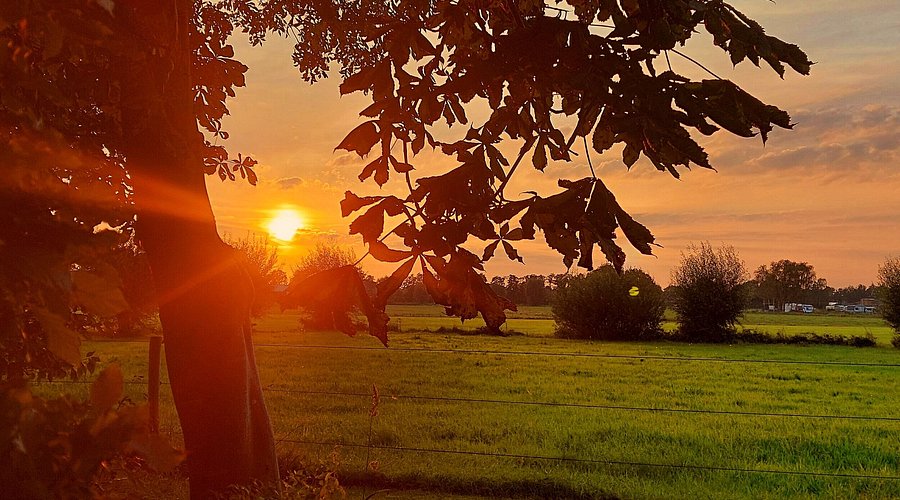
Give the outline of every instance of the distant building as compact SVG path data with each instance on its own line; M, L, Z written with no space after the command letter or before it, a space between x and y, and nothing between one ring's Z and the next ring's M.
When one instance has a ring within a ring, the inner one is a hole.
M865 298L861 299L859 304L866 307L876 307L880 304L879 303L878 299L874 298Z

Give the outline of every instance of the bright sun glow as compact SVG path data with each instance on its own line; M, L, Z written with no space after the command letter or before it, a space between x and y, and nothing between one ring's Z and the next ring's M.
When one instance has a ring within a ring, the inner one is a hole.
M267 225L267 229L271 236L276 239L285 242L290 242L294 237L299 229L304 225L299 213L295 210L291 209L280 209L274 213L274 215Z

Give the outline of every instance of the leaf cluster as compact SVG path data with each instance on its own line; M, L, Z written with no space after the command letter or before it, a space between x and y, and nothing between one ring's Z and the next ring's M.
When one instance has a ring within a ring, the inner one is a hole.
M353 336L357 330L365 329L367 325L358 323L356 317L368 310L367 319L371 321L381 321L380 316L373 313L374 309L370 298L376 291L375 279L360 269L358 265L358 260L352 249L343 247L332 242L319 241L313 249L300 258L298 265L294 268L287 291L278 301L282 308L300 307L309 314L301 318L301 323L305 328L318 329L329 329L334 328ZM336 290L330 288L320 289L318 284L323 276L326 281L328 276L333 276L340 280L347 280L351 282L344 291L349 292L350 296L341 296L340 287ZM386 343L386 329L382 341ZM339 267L344 271L336 271ZM326 272L321 277L317 275Z
M128 191L121 166L111 158L93 156L79 151L77 143L53 133L40 133L20 118L0 113L0 118L8 118L0 138L0 159L6 167L0 185L0 215L5 221L0 230L0 377L14 379L40 375L61 376L69 371L65 366L81 368L80 339L72 324L71 310L76 309L98 315L113 315L127 307L121 293L118 274L105 258L126 240L130 224ZM102 223L119 225L123 231L94 231Z
M133 102L131 96L122 95L123 85L135 76L122 73L128 62L151 59L168 50L169 40L141 38L127 26L127 5L99 2L74 3L60 0L36 0L29 2L8 2L0 8L0 96L1 122L7 126L33 128L42 134L58 136L70 143L67 148L48 150L51 154L36 166L57 162L59 157L76 152L96 165L113 164L123 174L123 109L136 106L157 112L165 107L166 95L158 95L159 102ZM236 95L235 89L245 85L246 66L234 58L234 49L227 41L234 31L233 13L217 3L197 0L190 3L194 11L189 39L193 54L190 76L194 99L193 111L199 127L210 135L188 143L188 150L202 160L207 174L217 174L223 180L235 180L237 173L254 185L257 181L254 159L240 155L234 160L218 141L229 138L221 123L229 111L225 101ZM174 147L170 143L159 147Z
M279 456L279 468L282 470L280 488L270 485L266 485L256 481L250 485L232 485L223 493L215 497L220 500L237 500L261 498L279 498L285 500L321 499L326 500L347 498L346 492L339 482L336 471L341 465L340 457L336 449L326 458L320 458L314 462L310 462L307 458L291 454Z

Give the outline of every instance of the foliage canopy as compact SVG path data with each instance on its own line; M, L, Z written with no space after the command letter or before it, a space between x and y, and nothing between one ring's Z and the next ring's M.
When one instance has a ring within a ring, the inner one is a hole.
M369 158L358 179L383 185L397 175L409 186L408 196L359 196L348 191L341 205L344 217L362 211L350 224L350 234L359 234L376 260L403 263L379 292L375 303L383 303L417 264L431 296L451 314L469 319L480 313L490 327L498 327L513 304L491 292L480 272L501 246L509 259L521 260L515 242L534 239L539 229L548 245L562 255L564 264L592 269L595 246L620 271L626 256L615 240L617 228L641 253L650 254L655 239L649 230L632 218L592 170L586 178L559 181L560 192L511 199L504 190L523 162L543 172L552 162L572 162L579 148L587 156L623 144L622 161L630 169L642 154L658 169L679 177L679 167L711 167L707 155L691 134L711 135L721 128L745 138L758 134L765 140L773 127L792 128L788 114L749 95L732 82L717 78L697 82L676 73L663 62L701 28L707 31L735 64L747 59L758 65L762 59L782 76L786 65L805 75L812 64L799 48L765 34L761 26L723 1L578 1L570 12L549 1L456 2L422 0L396 3L365 3L359 11L319 5L250 26L251 40L261 41L265 27L298 37L293 60L309 82L325 76L330 65L339 63L344 78L340 93L365 92L373 102L359 113L364 119L337 147ZM453 158L457 166L440 175L415 177L415 156L428 145ZM467 127L463 138L441 141L437 129ZM487 106L491 114L482 123L470 123L467 110ZM507 157L500 144L515 144L516 154ZM481 255L472 252L473 239L485 242Z
M793 302L797 303L802 302L810 298L813 292L825 289L827 285L826 280L818 278L812 265L805 262L797 262L789 260L780 260L759 267L753 274L758 288L757 293L763 298L773 304L779 309L786 303Z
M304 78L312 83L326 76L332 67L340 67L342 93L365 92L373 102L360 113L365 119L337 147L370 157L359 178L383 185L394 175L406 181L408 196L358 196L348 191L340 206L345 217L364 209L350 224L350 232L361 236L374 259L401 263L394 278L380 288L374 303L381 304L414 267L419 266L430 294L451 313L467 319L480 313L491 327L498 327L513 304L493 293L479 272L500 246L509 258L520 260L515 242L535 238L539 229L567 264L592 269L594 246L619 270L626 256L616 242L617 228L641 253L650 254L655 237L629 215L593 171L584 178L559 181L560 192L513 199L504 190L523 162L543 171L554 162L571 162L578 153L604 152L621 143L623 164L631 168L642 154L658 169L678 177L680 168L711 167L706 153L691 134L711 135L721 128L744 138L759 134L764 141L773 127L791 128L789 114L750 95L732 82L718 78L696 81L673 72L664 62L700 30L705 30L734 63L764 61L781 76L787 67L806 75L812 63L798 47L766 34L761 26L724 1L587 0L563 4L533 0L358 2L259 2L244 0L194 1L192 23L194 116L208 136L189 138L209 174L256 183L255 159L240 155L233 159L211 139L228 138L220 123L228 111L226 102L244 82L245 65L236 60L228 39L237 28L258 45L271 33L296 39L292 60ZM92 189L98 199L110 199L102 214L78 218L85 227L104 221L114 225L130 221L129 186L121 145L123 108L163 104L130 102L119 91L130 76L121 74L119 61L141 56L132 34L120 29L127 12L114 3L89 2L86 7L48 0L29 4L7 3L0 11L5 43L1 84L6 151L15 151L15 164L53 148L53 161L67 160L48 172L42 184L56 187L34 206L39 211L85 195L71 188ZM456 166L443 174L415 178L415 157L428 145L455 159ZM467 127L463 138L444 140L434 130L446 126ZM488 106L491 115L480 124L471 123L468 115L475 106ZM470 251L472 238L486 243L481 256ZM500 144L515 144L516 153L508 158ZM18 190L33 196L34 187Z
M885 260L878 270L878 283L881 289L880 294L880 305L882 317L888 322L898 335L900 335L900 257L892 257Z

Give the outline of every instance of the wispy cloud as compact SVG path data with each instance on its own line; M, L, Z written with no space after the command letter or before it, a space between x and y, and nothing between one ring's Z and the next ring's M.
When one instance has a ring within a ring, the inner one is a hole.
M289 177L277 180L275 183L280 189L290 189L304 184L304 180L299 177Z

